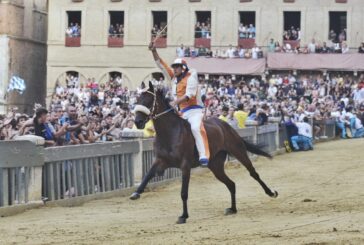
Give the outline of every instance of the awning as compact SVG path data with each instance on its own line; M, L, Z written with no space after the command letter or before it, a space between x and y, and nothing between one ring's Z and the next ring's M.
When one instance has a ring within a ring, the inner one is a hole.
M186 61L189 67L193 69L196 69L199 74L220 74L224 75L224 74L247 75L261 75L265 71L266 63L266 59L263 58L259 59L250 59L232 58L228 59L218 58L214 58L199 57L195 58L185 58Z
M325 70L356 71L360 71L364 70L364 54L355 53L345 54L301 54L279 53L268 53L267 61L268 69L283 70L321 70L319 69Z

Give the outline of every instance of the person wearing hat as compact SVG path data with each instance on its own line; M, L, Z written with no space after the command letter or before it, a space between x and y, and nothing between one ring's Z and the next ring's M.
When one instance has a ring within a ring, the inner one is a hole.
M172 90L175 100L171 102L171 106L178 108L182 115L182 117L190 123L192 132L196 142L196 146L199 154L199 161L202 167L208 167L209 155L209 148L207 139L207 135L202 122L203 116L203 103L201 99L198 83L197 71L190 71L185 60L181 58L177 58L170 67L160 58L153 42L151 42L149 47L158 66L163 72L165 76L170 78L172 82Z

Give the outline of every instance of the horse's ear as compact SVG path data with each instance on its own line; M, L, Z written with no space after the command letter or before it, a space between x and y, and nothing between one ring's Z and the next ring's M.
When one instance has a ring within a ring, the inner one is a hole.
M154 87L151 81L149 81L149 90L152 92L154 92Z

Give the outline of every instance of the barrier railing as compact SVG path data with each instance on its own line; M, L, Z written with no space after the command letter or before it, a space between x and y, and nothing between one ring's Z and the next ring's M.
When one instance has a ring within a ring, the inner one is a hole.
M0 141L0 207L28 203L34 201L41 201L42 196L52 201L106 192L123 189L137 185L142 179L153 164L154 158L154 152L153 139L136 139L117 142L48 148L44 149L28 141ZM285 137L285 129L276 123L258 127L254 126L236 130L244 140L262 145L268 153L273 153L283 147L283 141ZM167 169L163 176L156 177L150 182L159 182L180 177L181 173L179 169ZM323 134L330 139L335 138L335 121L324 121Z
M0 147L0 207L9 206L19 204L26 204L35 201L40 200L41 196L36 194L40 191L39 186L41 179L41 168L43 164L42 158L43 154L43 146L37 146L33 143L29 141L2 141Z
M142 155L142 175L143 179L144 177L147 173L151 167L153 163L155 158L153 142L155 140L151 139L147 139L142 141L142 150L143 148ZM175 168L171 168L166 170L163 176L156 176L150 180L151 183L156 182L165 181L163 180L173 179L181 176L181 172L179 169Z
M134 186L133 161L132 155L139 152L139 146L137 141L127 141L125 142L119 142L73 146L69 146L49 148L45 149L45 153L42 195L52 201L67 198L81 196L110 191L126 188Z

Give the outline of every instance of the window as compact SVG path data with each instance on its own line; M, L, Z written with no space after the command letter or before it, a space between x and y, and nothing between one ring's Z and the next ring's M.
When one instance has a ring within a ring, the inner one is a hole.
M346 41L347 18L347 12L329 12L329 40L336 43L339 42Z
M109 11L110 21L109 31L108 32L110 37L119 37L119 38L124 36L124 12L122 11Z
M81 11L67 11L67 19L66 38L66 46L69 47L78 47L82 44L80 44L81 34Z
M81 35L81 11L67 11L67 32L66 34L71 37L80 37Z
M167 24L167 11L152 11L153 19L153 25L151 33L152 33L152 37L154 38L159 35L161 37L166 38L167 36L167 28L165 28Z
M167 11L152 11L153 23L151 34L152 40L157 48L166 48L167 46L167 33L168 31L166 26L167 24Z
M240 19L238 31L239 35L239 39L246 39L250 38L251 39L255 39L256 34L255 21L255 11L242 11L244 12L239 12L239 21Z
M196 17L195 34L195 38L210 38L211 36L211 12L209 11L196 11Z
M122 11L109 11L110 23L110 25L108 31L108 46L111 47L123 47L124 43L123 44L124 32L124 12Z
M297 11L285 11L284 14L284 28L283 39L284 41L288 41L292 40L295 41L299 41L301 38L301 12Z

